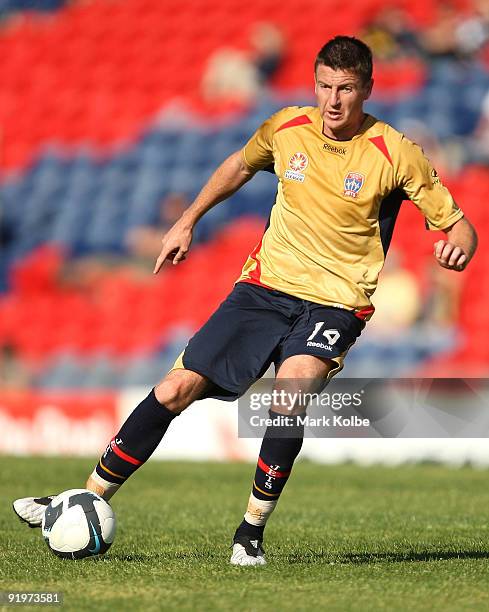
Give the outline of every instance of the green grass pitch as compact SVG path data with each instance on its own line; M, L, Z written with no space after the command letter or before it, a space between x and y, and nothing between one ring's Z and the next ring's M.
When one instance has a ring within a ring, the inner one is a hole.
M244 511L254 470L253 465L149 462L112 500L119 524L115 542L105 557L99 560L68 561L58 559L48 551L38 530L31 530L14 517L10 505L12 499L26 495L50 493L81 486L94 463L86 459L1 458L0 466L1 497L0 524L0 590L63 590L65 610L214 610L274 611L279 610L489 610L489 472L467 468L454 469L432 465L394 467L321 466L299 461L269 526L265 543L269 565L263 568L236 568L228 565L230 538Z

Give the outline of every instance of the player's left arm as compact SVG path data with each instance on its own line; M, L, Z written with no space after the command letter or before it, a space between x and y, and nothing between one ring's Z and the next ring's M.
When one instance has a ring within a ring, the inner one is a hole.
M476 250L478 241L475 229L467 218L463 217L447 229L443 230L447 237L447 240L440 240L434 243L434 255L439 265L445 268L457 271L463 271L471 260Z
M439 265L445 268L457 271L463 271L475 252L477 245L477 235L472 225L457 204L420 147L403 136L398 144L398 148L394 147L396 155L396 173L398 184L405 192L409 198L424 215L427 229L434 231L443 231L446 235L446 239L437 241L434 245L434 255Z

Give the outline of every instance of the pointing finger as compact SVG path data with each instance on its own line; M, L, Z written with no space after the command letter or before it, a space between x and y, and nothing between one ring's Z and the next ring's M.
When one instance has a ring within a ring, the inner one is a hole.
M156 261L154 270L153 271L154 274L158 273L166 259L171 258L170 256L173 251L169 251L168 248L163 247Z

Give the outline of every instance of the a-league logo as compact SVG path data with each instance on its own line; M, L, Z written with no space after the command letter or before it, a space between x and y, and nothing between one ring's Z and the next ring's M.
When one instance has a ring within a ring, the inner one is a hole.
M305 179L304 171L307 167L309 162L308 158L306 154L301 152L295 152L290 158L288 163L289 167L284 173L284 178L301 183L303 183Z
M360 173L356 172L348 172L344 180L344 195L351 197L356 198L359 192L363 186L365 179L364 175Z
M293 172L303 172L307 168L308 164L308 159L307 155L301 152L297 152L293 154L289 160L289 166Z

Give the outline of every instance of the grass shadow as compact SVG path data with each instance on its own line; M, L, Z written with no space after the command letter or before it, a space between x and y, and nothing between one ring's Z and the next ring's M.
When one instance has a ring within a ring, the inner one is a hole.
M198 551L191 550L187 551L180 551L176 552L168 551L158 552L153 554L139 553L130 554L110 553L104 558L108 561L113 561L129 563L147 564L162 563L181 560L182 561L192 561L199 560L210 561L221 558L220 554L204 550Z
M489 559L489 551L479 551L473 550L459 551L435 550L433 551L417 551L397 552L375 553L348 553L341 556L341 562L358 564L376 562L391 562L395 563L402 562L419 562L442 561L457 559L463 560L468 559Z
M293 564L297 563L312 564L319 562L334 564L357 564L386 563L420 562L445 561L456 559L460 560L475 559L489 559L489 551L471 550L460 551L446 550L415 551L395 552L355 552L340 554L333 554L327 551L311 551L284 555L283 559Z

